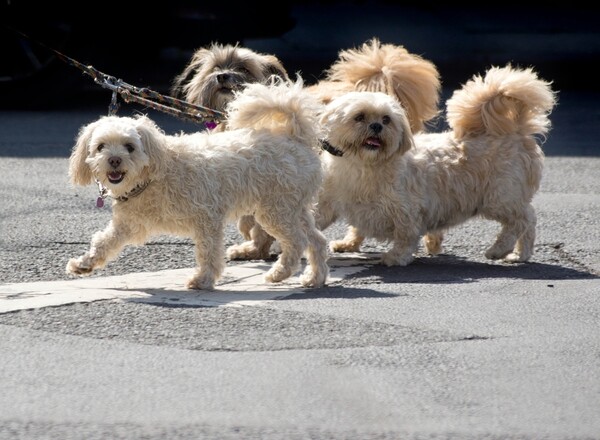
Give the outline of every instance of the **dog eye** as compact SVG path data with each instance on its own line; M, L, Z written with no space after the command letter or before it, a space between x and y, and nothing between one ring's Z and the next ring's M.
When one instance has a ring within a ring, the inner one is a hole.
M387 116L387 115L382 118L382 122L384 125L388 125L391 121L391 120L390 116Z
M128 144L130 143L126 144L125 145L125 146L130 154L131 153L135 150L135 149L132 144Z
M354 120L357 122L361 122L365 120L365 118L364 114L359 114L355 116Z
M104 144L99 144L97 147L97 151L100 152L104 149Z

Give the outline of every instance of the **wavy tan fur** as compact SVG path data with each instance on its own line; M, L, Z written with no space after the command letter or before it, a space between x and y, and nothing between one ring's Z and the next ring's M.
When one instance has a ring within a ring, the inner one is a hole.
M286 70L280 60L274 55L260 53L239 45L213 43L208 46L199 48L194 52L190 60L181 73L174 78L171 87L172 96L183 99L191 103L217 111L224 112L228 103L234 98L234 92L241 90L247 83L266 83L273 75L285 80L290 79ZM218 129L222 130L226 126L225 122L218 125Z
M475 216L496 221L501 224L501 231L485 254L487 258L516 262L529 261L534 249L536 218L532 200L541 182L544 157L540 142L547 134L551 124L548 118L557 101L549 83L539 78L532 69L517 69L509 65L501 68L493 67L482 77L476 76L453 94L448 103L448 120L452 129L443 133L414 135L415 147L403 152L399 147L402 121L406 115L389 95L378 93L346 94L332 100L323 114L323 121L330 143L345 153L342 157L326 155L326 177L320 193L316 214L318 227L322 230L338 219L344 219L352 226L344 239L329 243L333 252L357 252L366 236L391 243L391 247L382 257L382 263L389 266L406 265L413 261L421 236L429 254L440 253L444 231ZM381 125L380 148L366 148L365 135L377 124Z

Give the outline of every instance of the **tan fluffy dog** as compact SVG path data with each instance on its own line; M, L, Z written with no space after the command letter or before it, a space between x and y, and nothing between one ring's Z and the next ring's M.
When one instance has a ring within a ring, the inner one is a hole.
M175 97L183 99L191 103L222 112L226 109L226 105L234 98L234 92L239 90L249 83L263 83L268 80L274 75L286 80L289 79L287 72L278 58L273 55L258 53L250 49L237 45L212 43L210 46L197 49L189 62L181 73L174 78L171 88L171 94ZM217 125L219 131L225 128L225 122Z
M323 114L321 124L325 128L327 141L343 155L325 155L327 169L316 212L318 228L323 229L338 219L344 219L353 226L343 240L331 242L331 249L336 252L357 251L365 236L391 243L391 248L381 257L384 265L407 265L413 260L420 237L427 233L424 242L428 253L439 254L444 231L475 216L500 222L502 228L495 242L486 252L486 258L510 261L527 261L533 253L536 219L532 199L539 187L543 169L543 153L535 136L544 136L551 126L548 117L556 102L549 83L539 79L531 69L516 69L509 66L503 68L492 67L484 77L476 76L455 93L447 103L447 117L451 130L445 133L412 135L406 113L397 100L383 93L348 93L332 100Z
M82 127L70 159L70 177L74 184L87 185L98 181L113 199L112 219L105 229L94 233L89 251L69 261L66 270L71 274L88 275L117 257L125 245L142 244L150 237L159 234L171 234L192 238L196 246L197 270L186 286L193 289L212 289L224 270L224 229L226 222L252 212L264 228L281 242L282 254L265 276L266 282L279 282L293 275L299 267L301 257L306 251L308 264L300 280L303 286L323 286L328 275L326 238L315 226L312 210L316 195L322 181L322 171L317 142L314 99L303 87L299 78L294 84L283 82L271 85L253 84L243 89L228 107L229 130L224 132L166 135L147 117L136 118L108 116Z
M405 109L411 130L414 134L424 129L426 122L431 120L439 114L438 104L441 86L439 72L433 63L415 54L408 52L403 46L392 44L382 44L378 38L372 38L359 47L340 51L338 58L326 72L326 77L314 85L308 86L308 90L315 94L321 102L328 103L334 98L352 91L365 91L385 93L397 99ZM232 259L264 259L269 257L273 238L264 233L251 216L243 216L238 223L238 228L247 242L228 248L228 257Z

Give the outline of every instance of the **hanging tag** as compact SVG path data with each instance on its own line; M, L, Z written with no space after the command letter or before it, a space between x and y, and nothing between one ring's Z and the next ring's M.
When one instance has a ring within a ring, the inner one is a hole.
M104 205L104 201L102 197L98 197L96 203L96 207L98 208L102 208Z

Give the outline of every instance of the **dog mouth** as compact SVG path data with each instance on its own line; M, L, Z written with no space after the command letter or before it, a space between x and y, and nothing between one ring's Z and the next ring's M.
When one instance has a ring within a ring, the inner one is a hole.
M381 140L377 137L370 137L365 140L363 147L369 150L378 150L381 146Z
M117 184L123 181L125 175L126 174L118 171L112 171L108 173L107 172L107 177L110 183L113 184Z

